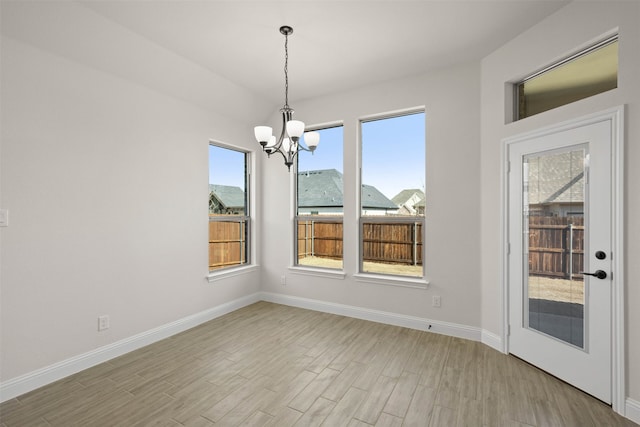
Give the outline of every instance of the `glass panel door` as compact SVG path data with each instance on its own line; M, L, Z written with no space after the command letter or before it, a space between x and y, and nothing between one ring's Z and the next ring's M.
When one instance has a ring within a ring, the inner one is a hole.
M580 273L584 267L585 215L585 164L588 157L585 146L574 146L567 149L531 154L523 158L523 198L524 288L524 324L531 329L580 348L585 348L585 289L583 277Z

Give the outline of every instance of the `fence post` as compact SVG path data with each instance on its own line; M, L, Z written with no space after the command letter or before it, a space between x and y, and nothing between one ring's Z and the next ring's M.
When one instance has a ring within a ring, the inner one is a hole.
M315 256L315 246L314 248L315 240L315 221L311 221L311 256Z
M573 243L574 227L573 223L569 223L569 236L570 234L569 241L569 280L572 280L573 270Z
M414 221L413 226L413 265L418 265L418 223Z

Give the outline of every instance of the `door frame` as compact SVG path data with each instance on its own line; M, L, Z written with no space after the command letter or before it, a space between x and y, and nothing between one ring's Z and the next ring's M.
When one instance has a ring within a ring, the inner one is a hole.
M509 354L509 264L508 259L510 250L509 235L509 148L516 143L604 121L611 121L611 150L612 154L611 175L612 196L611 211L611 232L613 257L612 262L612 279L611 336L612 340L611 353L611 389L612 408L615 412L624 415L626 394L625 359L626 348L625 336L624 285L624 127L625 105L613 108L519 134L503 139L501 147L501 178L500 182L501 202L501 273L502 331L502 352Z

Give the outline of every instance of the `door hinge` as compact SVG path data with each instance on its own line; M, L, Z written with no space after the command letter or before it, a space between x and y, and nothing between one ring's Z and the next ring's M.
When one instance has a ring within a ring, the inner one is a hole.
M507 336L510 336L511 334L511 326L509 323L507 330Z

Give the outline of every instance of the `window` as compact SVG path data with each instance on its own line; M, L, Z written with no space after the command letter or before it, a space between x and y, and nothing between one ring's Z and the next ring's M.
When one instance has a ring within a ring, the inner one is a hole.
M618 37L614 36L542 70L523 80L515 85L516 120L521 119L613 89L617 88L618 60Z
M297 243L293 246L297 249L295 255L296 265L300 266L339 269L343 268L343 129L342 125L315 130L320 133L321 149L316 154L303 153L297 157L296 202L295 233Z
M216 271L222 269L246 264L250 262L250 221L249 194L249 153L211 143L209 147L209 271Z
M361 157L360 238L360 272L377 274L419 277L424 277L423 257L424 251L423 237L426 204L425 187L425 115L423 111L361 121Z

